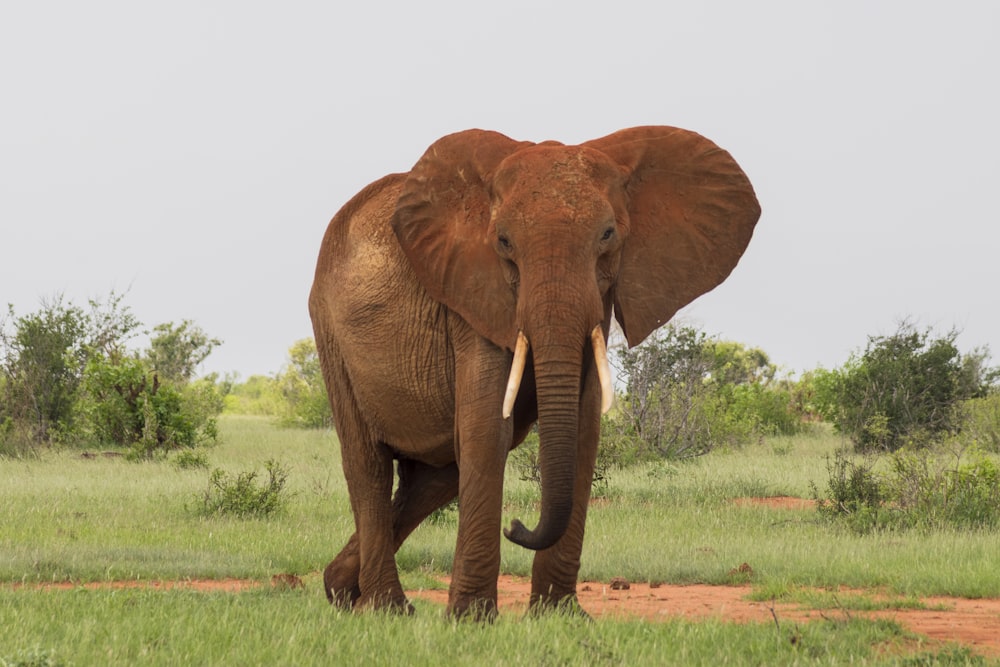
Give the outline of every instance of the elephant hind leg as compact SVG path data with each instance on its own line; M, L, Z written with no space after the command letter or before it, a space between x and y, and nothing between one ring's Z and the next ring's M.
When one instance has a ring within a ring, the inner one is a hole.
M346 610L351 609L360 597L361 593L359 582L360 566L360 549L356 531L341 551L327 566L324 571L324 587L327 599L330 603Z
M392 505L394 552L398 549L415 528L434 511L450 502L458 495L458 469L454 463L444 467L438 468L410 460L399 460L398 467L400 480ZM347 610L355 606L361 596L359 581L360 571L360 550L358 537L356 532L335 559L324 570L324 586L328 601Z

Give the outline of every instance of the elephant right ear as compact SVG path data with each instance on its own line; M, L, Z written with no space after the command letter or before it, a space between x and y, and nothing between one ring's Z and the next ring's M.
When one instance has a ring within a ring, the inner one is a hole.
M532 143L516 141L496 132L477 130L468 130L446 136L432 144L410 172L402 188L391 224L395 234L418 279L429 295L455 311L478 332L499 346L513 350L517 333L515 325L516 297L505 276L504 269L488 235L490 220L490 184L492 173L504 158Z

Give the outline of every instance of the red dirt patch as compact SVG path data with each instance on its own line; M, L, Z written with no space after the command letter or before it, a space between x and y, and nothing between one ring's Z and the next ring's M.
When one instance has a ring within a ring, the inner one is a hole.
M848 616L892 619L911 631L941 642L958 642L986 656L1000 657L1000 599L971 599L939 597L922 600L931 610L886 610L869 612L849 610L813 610L794 603L752 601L745 599L751 591L750 586L668 585L628 582L629 588L616 590L612 583L582 582L578 586L578 598L582 607L595 618L640 618L653 621L680 616L687 618L715 618L735 622L773 622L775 614L781 623L810 621L824 617L844 618ZM500 612L523 613L527 608L530 592L530 580L501 575L498 583ZM447 590L420 590L407 592L410 596L446 605Z

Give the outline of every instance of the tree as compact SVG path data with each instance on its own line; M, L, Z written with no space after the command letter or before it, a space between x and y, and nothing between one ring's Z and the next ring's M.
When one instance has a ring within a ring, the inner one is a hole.
M328 427L333 422L319 358L315 343L311 337L295 342L288 350L289 361L276 380L286 401L288 412L284 420L287 424L309 427Z
M894 451L908 442L923 446L957 431L961 424L961 401L985 395L997 377L996 370L987 367L988 354L983 348L963 356L955 344L957 332L953 330L942 336L933 335L932 330L918 331L911 323L903 321L892 335L870 336L864 353L852 356L841 369L817 375L816 388L821 409L839 431L848 435L860 451L883 450Z
M8 316L0 324L0 357L4 379L0 407L0 420L8 419L26 439L32 442L51 442L67 436L74 428L74 410L84 369L89 359L95 355L119 355L124 348L125 342L136 333L139 323L123 303L124 296L111 292L106 302L91 299L89 312L65 301L62 295L42 302L39 312L17 317L12 305L8 305Z
M150 340L150 346L146 353L146 358L149 365L164 380L182 384L187 383L194 375L198 367L222 341L208 336L202 329L189 320L183 320L179 326L169 322L154 326Z

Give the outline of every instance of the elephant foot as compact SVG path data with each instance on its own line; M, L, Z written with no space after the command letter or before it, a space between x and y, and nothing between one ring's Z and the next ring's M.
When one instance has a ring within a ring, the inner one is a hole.
M489 599L469 597L459 599L449 604L447 614L449 618L456 620L492 623L498 616L496 599Z
M413 607L405 596L381 595L375 596L362 596L355 602L354 609L360 611L369 612L367 611L379 612L394 615L408 616L413 615L415 611Z
M327 565L324 571L324 587L327 599L331 604L346 610L351 610L362 595L358 583L359 566L357 558L349 556L344 559L343 554Z
M559 598L555 598L547 596L532 595L529 604L528 615L533 617L548 614L555 614L569 618L575 618L587 621L593 620L591 616L583 609L575 593Z

